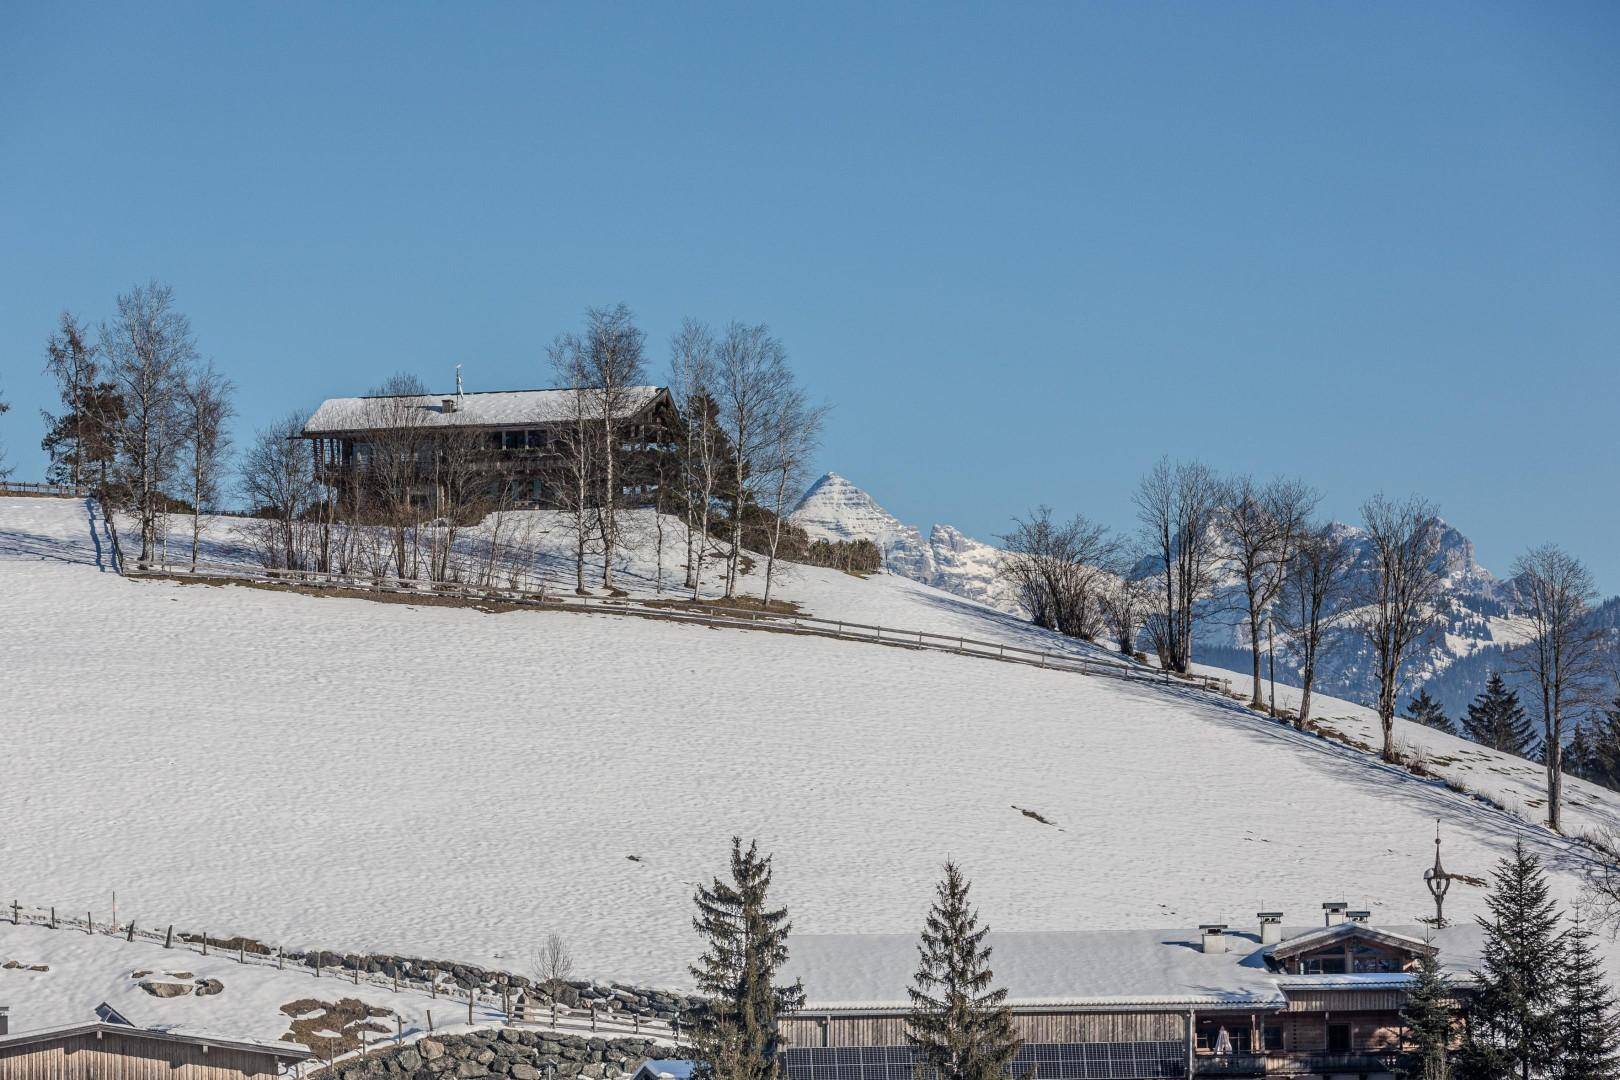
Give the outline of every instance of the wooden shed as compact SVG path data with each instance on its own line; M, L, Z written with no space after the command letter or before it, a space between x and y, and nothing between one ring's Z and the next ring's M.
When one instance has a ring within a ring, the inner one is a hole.
M290 1043L261 1043L147 1029L99 1021L0 1036L0 1077L4 1080L229 1080L280 1076L284 1068L310 1058L310 1051Z

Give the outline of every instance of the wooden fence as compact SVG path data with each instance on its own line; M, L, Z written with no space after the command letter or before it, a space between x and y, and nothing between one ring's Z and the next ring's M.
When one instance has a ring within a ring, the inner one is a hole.
M0 918L16 925L31 925L67 932L121 937L130 942L138 940L205 956L220 955L242 965L295 971L353 986L364 985L446 1002L436 1025L505 1023L533 1025L558 1031L614 1037L638 1037L675 1042L680 1025L615 1007L613 999L578 1007L529 1000L506 973L490 971L502 984L498 991L480 987L465 988L443 980L440 969L415 963L407 971L363 972L357 967L322 966L319 951L314 964L288 955L286 950L234 936L228 946L206 932L176 931L173 925L138 927L136 921L96 920L92 911L84 911L84 920L55 907L26 906L15 900L0 913ZM415 1034L432 1032L436 1024L430 1009L426 1026ZM400 1026L398 1037L414 1033Z
M68 485L0 480L0 496L9 495L38 495L60 497L81 497L85 492Z
M1141 682L1190 685L1225 694L1231 681L1208 676L1186 676L1112 659L1082 657L1057 651L1033 649L959 635L778 612L704 604L695 607L679 600L581 596L548 589L543 581L537 589L510 589L374 575L350 575L199 561L194 568L188 563L121 563L127 576L204 581L246 581L297 588L336 589L580 612L592 612L687 623L719 628L759 629L968 656L1066 672Z

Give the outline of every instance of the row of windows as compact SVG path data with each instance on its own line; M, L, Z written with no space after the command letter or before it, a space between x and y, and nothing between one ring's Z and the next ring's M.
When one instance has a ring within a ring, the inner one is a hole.
M1035 1080L1157 1080L1185 1075L1185 1046L1177 1041L1056 1044L1027 1044L1021 1047L1011 1067L1010 1076L1022 1078L1030 1075ZM783 1053L785 1080L915 1080L913 1051L906 1046L850 1048L794 1048Z

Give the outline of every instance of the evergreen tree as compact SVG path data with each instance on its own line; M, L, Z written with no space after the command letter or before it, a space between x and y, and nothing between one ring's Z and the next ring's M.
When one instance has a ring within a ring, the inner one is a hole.
M691 1048L705 1076L718 1080L774 1080L779 1075L777 1017L800 1008L803 1001L802 985L777 986L773 980L788 957L786 939L791 927L785 909L768 907L772 858L760 855L754 841L745 852L738 837L733 838L729 882L716 878L709 887L699 886L694 897L697 910L693 925L708 943L700 961L690 969L706 1005L694 1019Z
M1402 1080L1448 1080L1451 1074L1450 1055L1453 1027L1453 1011L1450 987L1443 974L1436 953L1426 952L1420 956L1417 977L1402 1012L1402 1019L1407 1031L1407 1042L1395 1071Z
M1561 984L1564 972L1564 934L1539 860L1517 843L1512 855L1499 862L1486 903L1491 917L1477 919L1484 931L1483 970L1473 972L1477 989L1470 1015L1469 1037L1461 1073L1470 1080L1517 1076L1521 1080L1540 1075L1558 1057Z
M947 862L919 942L919 965L910 997L907 1039L914 1051L918 1073L933 1080L1005 1080L1021 1042L1013 1032L1010 1008L1005 1005L1006 989L993 987L993 974L988 965L991 948L983 943L989 927L979 927L977 912L967 901L970 885L953 862Z
M1566 754L1567 768L1583 778L1611 788L1620 789L1620 698L1616 698L1611 707L1598 714L1590 715L1584 722L1577 724L1575 735Z
M1409 700L1407 712L1408 718L1423 725L1454 735L1458 734L1457 728L1445 714L1442 706L1424 688Z
M1528 756L1536 741L1534 726L1527 718L1516 691L1509 689L1499 673L1492 673L1485 688L1468 707L1462 725L1467 736L1477 742L1495 749L1521 756Z
M1615 1003L1589 930L1582 926L1578 914L1567 941L1567 962L1564 974L1564 998L1559 1016L1558 1033L1560 1052L1553 1075L1558 1080L1616 1080L1620 1075L1620 1030L1617 1026Z

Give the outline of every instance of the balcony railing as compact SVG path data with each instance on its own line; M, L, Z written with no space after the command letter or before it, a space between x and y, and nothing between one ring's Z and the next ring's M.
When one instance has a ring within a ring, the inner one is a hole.
M1284 1076L1301 1073L1350 1072L1389 1072L1398 1064L1399 1054L1386 1051L1362 1050L1337 1052L1275 1052L1256 1054L1244 1053L1208 1056L1202 1055L1195 1059L1194 1072L1197 1077L1247 1077Z

